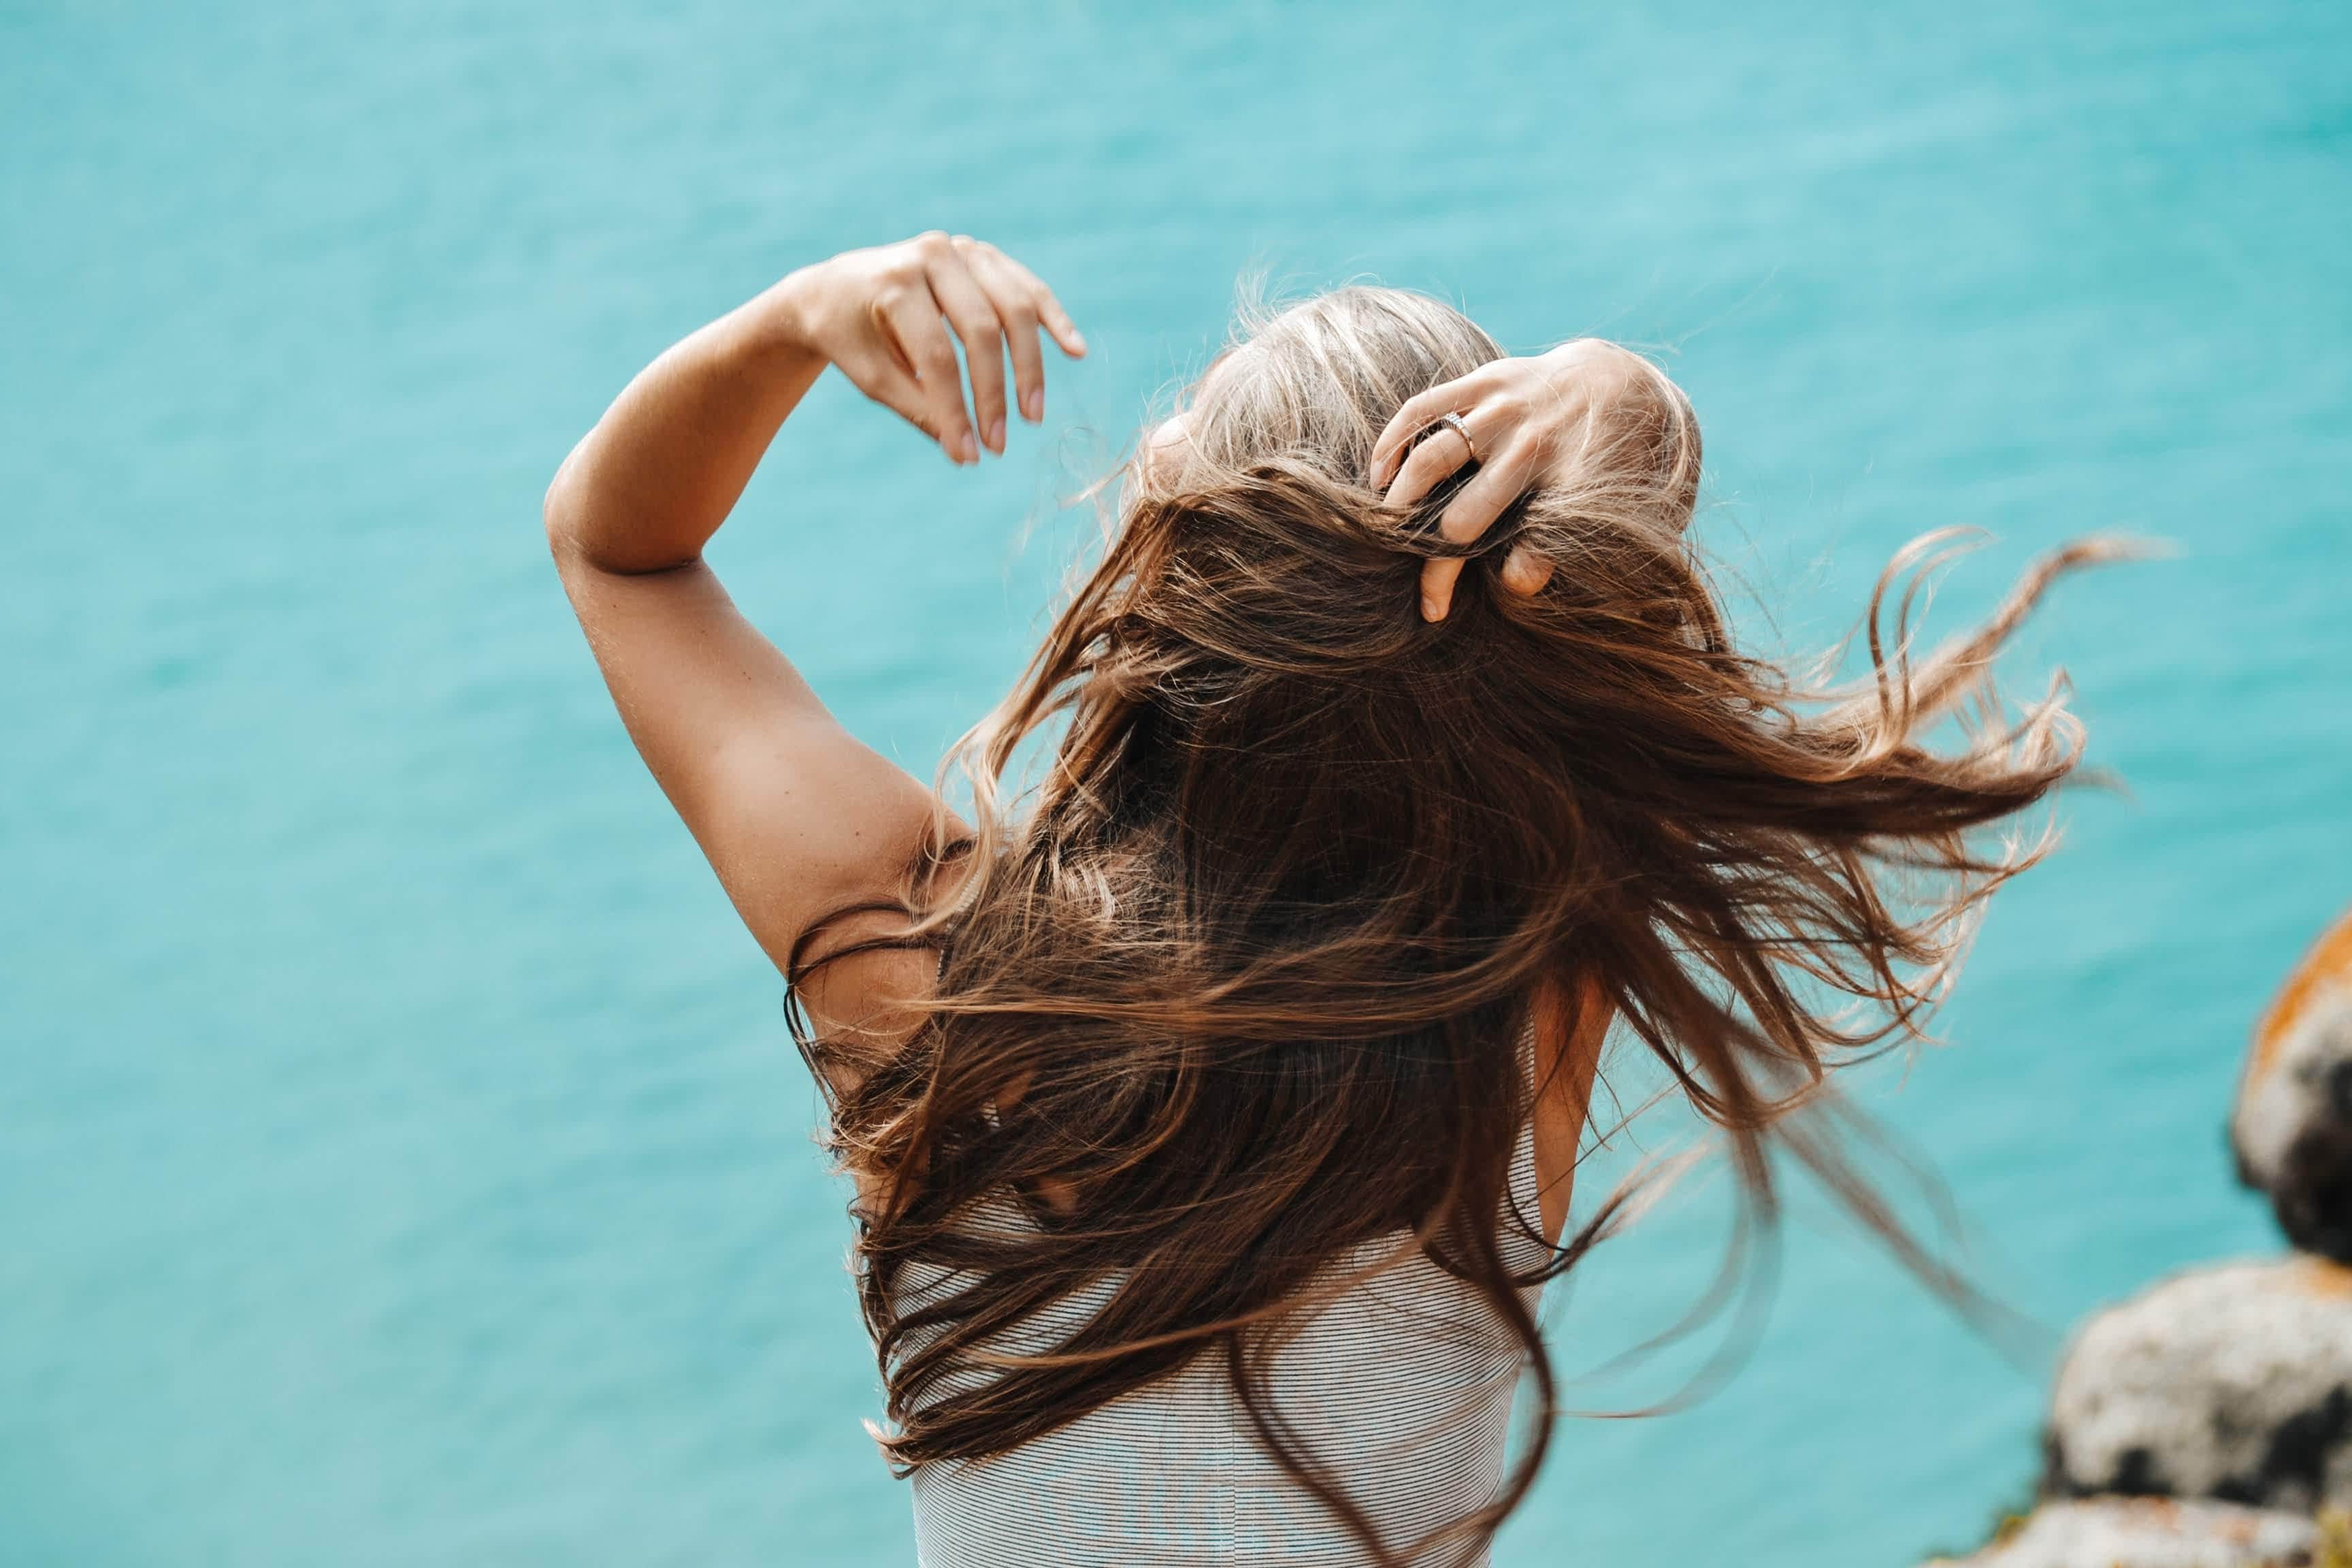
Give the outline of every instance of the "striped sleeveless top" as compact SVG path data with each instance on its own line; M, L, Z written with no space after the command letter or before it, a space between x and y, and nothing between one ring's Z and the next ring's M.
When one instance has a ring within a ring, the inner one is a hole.
M1373 1560L1331 1510L1299 1486L1261 1448L1217 1356L1203 1356L1171 1376L1109 1402L1061 1429L999 1456L924 1464L912 1478L920 1568L1356 1568ZM1332 1298L1272 1355L1270 1390L1298 1446L1339 1481L1392 1551L1403 1551L1495 1499L1502 1483L1511 1407L1526 1357L1518 1340L1467 1284L1442 1271L1414 1247L1391 1266ZM1047 1349L1085 1321L1117 1286L1112 1277L1022 1326L1011 1351ZM1538 1190L1531 1127L1522 1131L1511 1170L1512 1202L1534 1224ZM1542 1243L1507 1226L1503 1257L1516 1271L1538 1268L1549 1256ZM1414 1568L1474 1568L1486 1558L1461 1543L1413 1558ZM1397 1249L1403 1237L1367 1243L1333 1267L1360 1268ZM908 1282L910 1303L953 1283L941 1276ZM1521 1293L1531 1312L1538 1306L1539 1286Z

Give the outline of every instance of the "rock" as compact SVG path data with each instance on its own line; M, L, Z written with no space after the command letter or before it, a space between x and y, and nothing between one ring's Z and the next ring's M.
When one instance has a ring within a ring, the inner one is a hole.
M2044 1503L2012 1533L1965 1559L1936 1559L1936 1563L1969 1568L2279 1568L2311 1563L2319 1536L2313 1520L2291 1513L2213 1502L2184 1502L2168 1499L2104 1499Z
M2231 1137L2242 1180L2269 1194L2279 1221L2294 1247L2352 1263L2352 913L2329 930L2294 971L2255 1029L2231 1121Z
M2271 1262L2242 1262L2180 1274L2090 1320L2078 1331L2059 1370L2053 1393L2043 1493L2056 1497L2111 1494L2210 1499L2305 1511L2352 1504L2352 1268L2313 1257Z

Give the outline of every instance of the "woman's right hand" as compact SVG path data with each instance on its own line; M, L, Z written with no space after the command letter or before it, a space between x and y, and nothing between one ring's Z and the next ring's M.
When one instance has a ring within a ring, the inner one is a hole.
M1457 544L1476 541L1530 488L1572 481L1600 453L1635 452L1646 467L1661 464L1696 485L1696 427L1680 391L1654 365L1628 349L1596 339L1578 339L1539 355L1498 359L1407 400L1378 438L1371 458L1371 480L1393 507L1413 506L1466 464L1477 464L1475 474L1447 504L1438 523L1441 536ZM1420 588L1423 617L1432 622L1444 619L1465 562L1459 556L1433 558L1424 566ZM1504 587L1526 596L1540 592L1552 576L1554 563L1520 543L1507 556L1499 576Z
M789 275L776 291L788 307L795 336L842 371L866 395L898 413L938 442L951 462L977 463L982 447L1001 456L1004 450L1007 408L1004 361L1009 351L1018 406L1024 419L1036 424L1045 411L1041 331L1071 359L1086 353L1086 342L1050 289L1024 267L984 241L933 231L902 242L844 253ZM968 405L950 331L962 345L971 384Z

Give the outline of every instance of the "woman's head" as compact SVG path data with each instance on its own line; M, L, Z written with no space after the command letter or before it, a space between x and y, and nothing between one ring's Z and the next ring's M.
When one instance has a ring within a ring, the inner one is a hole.
M1181 400L1177 414L1144 438L1144 461L1132 474L1139 490L1183 484L1186 472L1231 471L1276 458L1307 464L1337 481L1362 479L1377 437L1399 407L1414 394L1504 356L1503 348L1459 310L1427 296L1402 289L1357 286L1321 294L1276 311L1245 315L1233 341Z
M1416 294L1356 287L1268 316L1239 338L1126 471L1117 529L1013 693L966 743L979 822L971 875L929 928L953 934L929 1026L886 1060L865 1060L834 1128L846 1157L894 1184L863 1237L867 1307L882 1341L903 1462L999 1452L1221 1346L1248 1410L1265 1412L1265 1345L1339 1252L1366 1238L1409 1229L1521 1337L1549 1406L1549 1369L1501 1243L1535 1218L1507 1212L1506 1167L1532 1099L1520 1043L1538 994L1608 1009L1725 1135L1748 1193L1769 1214L1777 1139L1870 1212L1869 1194L1797 1114L1841 1059L1916 1031L1958 958L1972 910L2033 852L1981 844L1978 833L2041 799L2075 763L2080 731L2054 699L2004 718L1987 683L1990 657L2048 579L2094 546L2045 564L1989 626L1916 663L1872 637L1872 675L1853 693L1819 692L1737 648L1684 532L1697 486L1697 427L1678 391L1644 366L1476 546L1449 545L1432 526L1443 497L1398 511L1368 486L1373 443L1406 399L1500 354L1459 312ZM1116 1302L1057 1354L1000 1365L988 1343L1055 1298L1113 1268L1131 1271ZM1423 621L1413 584L1432 555L1475 553L1449 618ZM1067 1201L1017 1235L979 1220L990 1197L1050 1190ZM921 1262L971 1269L969 1289L905 1311L904 1270ZM1501 589L1492 562L1520 542L1557 567L1531 596ZM1360 1530L1347 1487L1281 1440L1270 1417L1260 1436ZM1018 807L996 787L1032 736L1051 754L1033 797ZM1531 1480L1541 1442L1501 1500L1461 1526L1487 1534ZM1922 732L1948 716L1965 721L1949 750L1928 750Z

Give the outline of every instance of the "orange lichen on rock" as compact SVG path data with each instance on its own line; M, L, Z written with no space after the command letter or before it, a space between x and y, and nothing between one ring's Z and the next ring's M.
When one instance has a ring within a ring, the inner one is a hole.
M2282 1227L2296 1247L2352 1264L2352 914L2338 919L2297 963L2255 1030L2230 1119L2231 1142L2241 1180L2268 1194Z
M2329 982L2352 984L2352 910L2348 910L2325 932L2291 973L2256 1026L2248 1068L2249 1079L2268 1071L2284 1039L2301 1018L2319 988Z
M2292 1282L2294 1289L2305 1296L2333 1299L2352 1298L2352 1268L2322 1257L2303 1254L2295 1259L2296 1271Z

